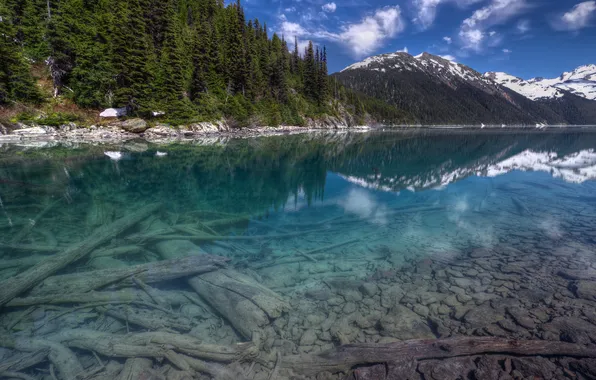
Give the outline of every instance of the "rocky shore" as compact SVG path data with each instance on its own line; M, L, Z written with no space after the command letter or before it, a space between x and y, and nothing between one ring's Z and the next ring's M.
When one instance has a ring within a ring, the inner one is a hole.
M0 124L0 143L38 140L47 141L96 142L117 142L138 139L144 139L151 142L163 142L183 140L190 140L201 137L249 137L284 134L302 133L312 131L349 130L367 130L369 126L352 126L349 121L338 118L328 118L321 121L312 121L306 126L292 126L233 128L223 121L215 122L194 123L187 126L175 127L163 124L151 126L144 119L131 119L87 127L83 127L73 123L62 125L58 127L39 125L28 125L21 123L6 125Z

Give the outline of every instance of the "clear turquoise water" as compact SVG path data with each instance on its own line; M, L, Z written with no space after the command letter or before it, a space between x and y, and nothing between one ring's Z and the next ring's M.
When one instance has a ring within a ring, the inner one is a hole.
M337 334L326 334L325 321L348 325L342 333L350 342L382 342L398 339L486 334L539 339L563 339L563 331L548 335L556 318L569 314L587 320L585 310L596 307L596 296L591 279L582 283L557 274L560 269L596 271L596 133L587 130L563 132L381 132L280 136L249 139L217 139L166 145L130 142L119 145L60 145L39 147L8 145L0 147L0 263L0 280L8 281L34 264L87 238L93 231L156 201L164 206L140 224L106 241L100 249L134 246L129 252L107 258L92 258L93 253L60 270L56 275L125 267L165 259L158 246L171 240L191 242L197 250L189 254L207 253L231 258L230 267L279 294L291 307L273 323L275 339L292 342L278 347L283 353L318 352L338 345ZM99 319L111 318L73 302L53 306L9 307L0 310L0 322L9 335L45 338L66 329L83 328L99 329ZM193 327L190 334L207 342L223 344L249 340L220 310L186 315ZM503 320L513 319L498 303L513 299L535 324L535 328L503 328ZM192 291L184 278L151 285L158 289ZM397 329L390 316L398 310L406 320L419 319ZM485 313L487 307L500 317L479 323L473 312ZM157 222L163 231L154 239L139 239L157 231L146 226ZM386 300L391 288L397 286L403 294L394 301ZM210 241L193 239L200 233L221 236ZM13 326L14 318L27 309L28 315ZM372 319L371 323L353 323L357 316ZM130 326L127 331L147 331L146 327ZM363 291L363 284L374 284L375 291ZM9 264L26 257L32 260L20 265ZM583 332L596 337L596 324L592 328ZM185 313L185 305L176 305L174 311ZM315 330L315 340L303 337ZM70 307L73 313L58 316Z

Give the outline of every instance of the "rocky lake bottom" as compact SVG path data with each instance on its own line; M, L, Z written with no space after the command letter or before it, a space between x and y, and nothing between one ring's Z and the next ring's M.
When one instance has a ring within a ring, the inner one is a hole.
M419 133L377 133L304 135L160 145L141 142L116 145L43 146L7 145L0 147L0 378L19 379L417 379L596 379L596 134L583 132L527 134Z

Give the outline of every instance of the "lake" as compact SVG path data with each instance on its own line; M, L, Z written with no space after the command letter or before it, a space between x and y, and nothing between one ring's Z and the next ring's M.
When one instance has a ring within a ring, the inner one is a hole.
M525 131L475 131L450 129L322 133L239 139L218 137L161 145L134 140L120 144L25 143L0 146L0 321L0 378L47 379L184 379L199 378L261 379L280 378L355 379L449 379L596 378L596 131L589 129Z

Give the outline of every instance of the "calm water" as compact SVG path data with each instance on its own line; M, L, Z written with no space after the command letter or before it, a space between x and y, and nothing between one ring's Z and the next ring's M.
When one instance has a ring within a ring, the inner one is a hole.
M596 133L587 131L508 133L409 132L303 135L231 140L216 139L161 146L132 141L118 146L45 146L7 145L0 147L0 278L5 290L34 267L86 240L97 243L80 258L47 274L53 276L20 292L0 310L0 362L0 371L18 372L38 378L68 379L84 369L86 378L116 378L130 355L99 344L113 338L130 347L169 349L217 364L219 368L184 367L177 359L150 352L136 355L151 358L136 365L173 380L174 372L217 374L232 367L248 378L268 378L270 371L264 364L209 357L181 347L176 338L142 338L142 343L123 340L149 332L179 334L201 342L227 346L252 340L263 353L279 352L282 358L294 354L315 354L346 343L384 343L407 339L482 336L569 342L582 345L596 343ZM560 374L564 369L583 374L556 358L549 361ZM42 351L50 346L71 361L68 365ZM221 257L201 275L207 254ZM105 232L107 227L125 220L125 228ZM135 214L153 204L159 205L135 220ZM183 267L179 260L191 256L199 259ZM420 365L415 375L422 379L426 367ZM23 357L40 356L23 365ZM230 259L226 269L219 268L225 258ZM286 379L283 367L275 376Z

